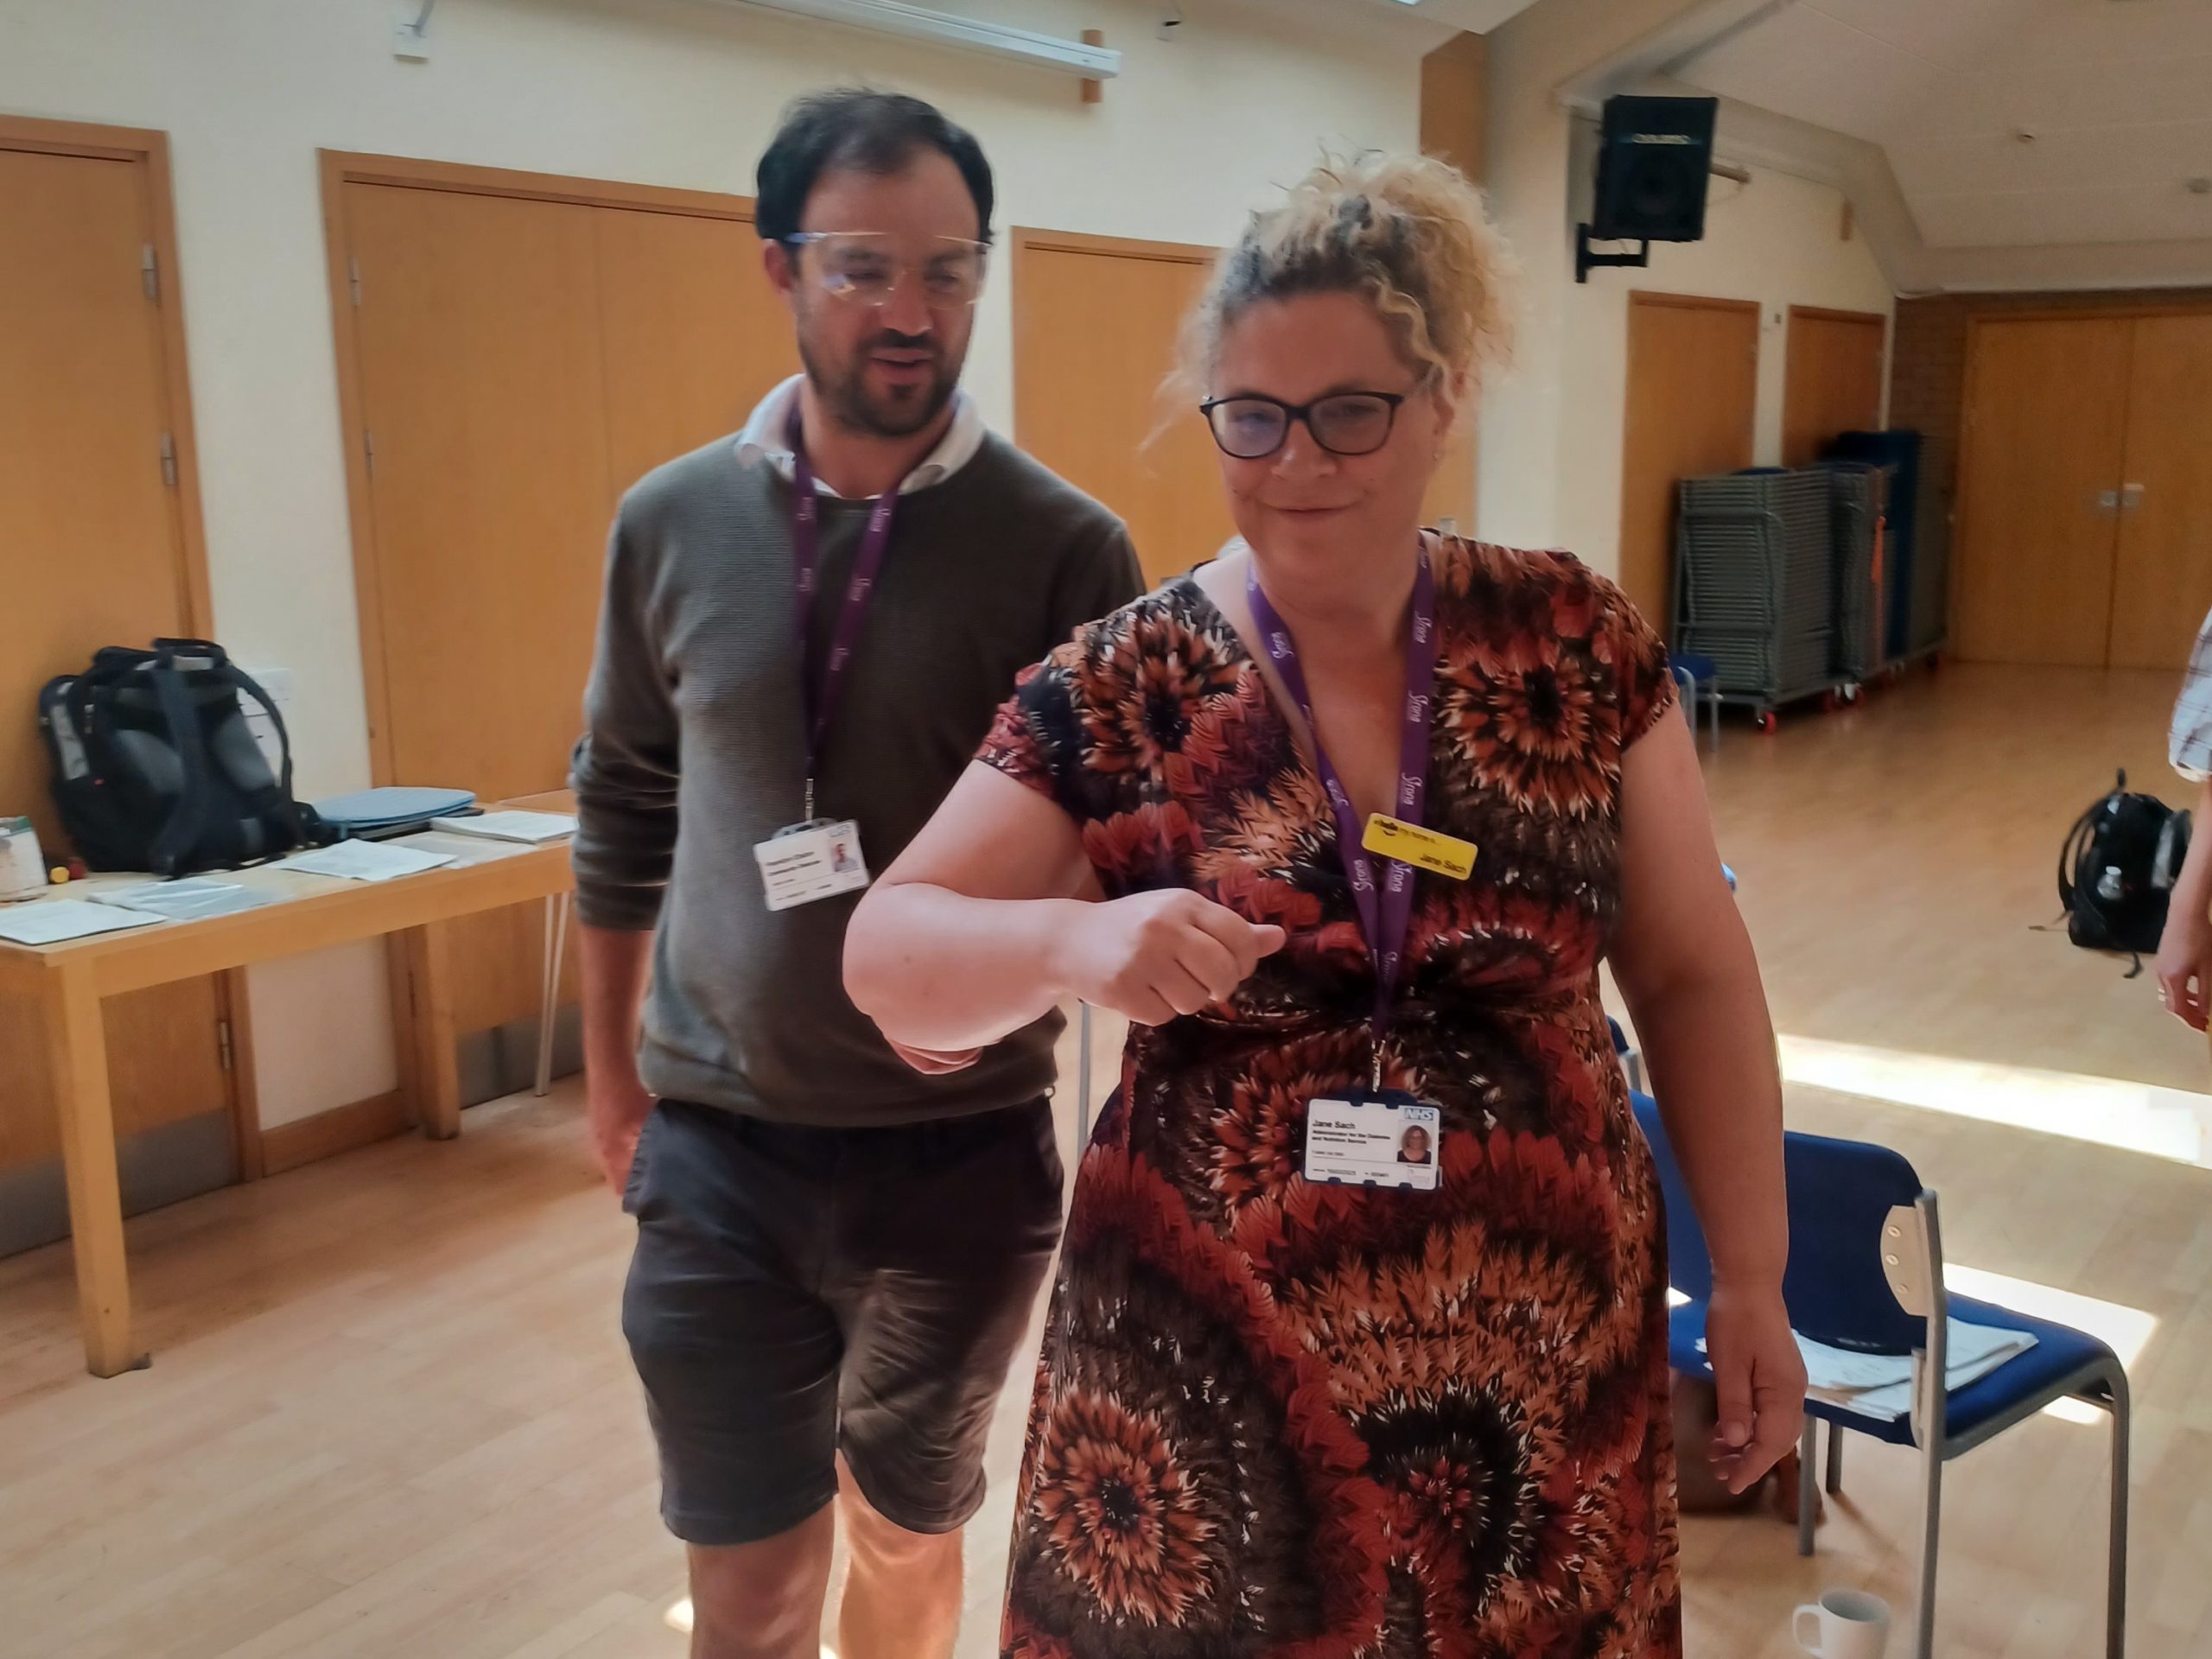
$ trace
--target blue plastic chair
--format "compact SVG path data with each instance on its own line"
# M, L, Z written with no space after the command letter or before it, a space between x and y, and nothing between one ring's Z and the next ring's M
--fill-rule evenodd
M1828 1423L1827 1490L1840 1491L1843 1428L1922 1451L1924 1493L1916 1654L1932 1659L1942 1465L2066 1397L2105 1409L2113 1418L2106 1623L2107 1659L2120 1659L2124 1650L2130 1407L2125 1370L2109 1346L2075 1329L1945 1292L1936 1198L1900 1154L1872 1145L1791 1132L1785 1136L1785 1176L1792 1236L1783 1294L1798 1332L1831 1346L1913 1357L1913 1412L1892 1421L1808 1398L1801 1457L1799 1554L1812 1554L1816 1497L1813 1479L1819 1421ZM1711 1264L1688 1190L1652 1098L1637 1094L1634 1110L1655 1157L1666 1206L1670 1284L1690 1300L1670 1315L1670 1363L1678 1372L1712 1376L1701 1347L1712 1284ZM1961 1321L2032 1333L2037 1344L1955 1391L1941 1386L1946 1373L1946 1323L1926 1317L1938 1305Z
M1721 697L1718 682L1718 668L1713 658L1700 653L1677 652L1669 654L1669 672L1680 686L1681 700L1694 740L1698 726L1698 711L1700 706L1710 712L1710 747L1716 754L1719 747Z

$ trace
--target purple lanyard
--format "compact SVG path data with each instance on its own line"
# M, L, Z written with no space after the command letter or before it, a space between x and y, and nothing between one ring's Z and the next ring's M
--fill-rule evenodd
M1339 852L1350 880L1359 921L1376 966L1376 1007L1371 1020L1378 1088L1382 1043L1388 1028L1412 915L1413 868L1399 860L1387 859L1388 871L1378 891L1373 857L1363 847L1363 826L1320 739L1307 684L1292 634L1262 591L1255 566L1248 576L1249 600L1271 659L1313 734L1315 763L1336 817ZM1402 713L1401 760L1395 817L1418 827L1424 810L1430 746L1430 712L1436 647L1434 581L1425 546L1420 553L1411 600L1411 635L1406 655L1407 690Z
M803 658L803 688L806 721L805 822L814 820L816 781L823 753L824 737L842 696L845 678L888 547L899 486L885 492L874 504L833 631L827 663L817 663L811 616L819 582L819 511L815 478L804 451L799 411L794 408L787 434L792 454L794 504L791 537L796 575L798 628Z

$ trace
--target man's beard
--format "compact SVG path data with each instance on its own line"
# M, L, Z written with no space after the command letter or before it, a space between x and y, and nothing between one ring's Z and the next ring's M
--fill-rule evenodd
M941 343L931 336L908 336L887 331L865 340L842 369L822 360L802 335L799 343L800 354L809 378L831 418L846 429L874 437L890 439L907 438L926 429L944 410L957 388L960 365L946 362ZM926 351L931 353L932 374L925 383L891 396L877 395L868 384L870 353L879 349Z

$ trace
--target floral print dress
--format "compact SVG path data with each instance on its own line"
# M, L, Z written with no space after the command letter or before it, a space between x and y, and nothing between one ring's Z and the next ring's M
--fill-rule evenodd
M1469 881L1421 874L1383 1080L1441 1108L1440 1189L1424 1193L1309 1184L1301 1174L1306 1103L1370 1080L1373 976L1323 790L1236 630L1192 581L1177 582L1091 626L1026 677L995 724L981 759L1048 795L1071 816L1109 897L1183 886L1290 935L1229 1003L1131 1036L1121 1086L1080 1166L1022 1461L1003 1644L1012 1659L1643 1659L1681 1653L1660 1199L1598 999L1597 968L1618 912L1622 755L1672 704L1663 647L1614 587L1568 556L1443 540L1434 554L1440 634L1427 821L1479 849Z

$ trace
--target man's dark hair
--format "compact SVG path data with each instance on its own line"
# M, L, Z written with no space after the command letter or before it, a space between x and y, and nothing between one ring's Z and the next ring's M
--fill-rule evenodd
M810 94L790 105L757 170L756 230L764 240L781 242L798 233L805 203L823 173L847 168L886 176L903 171L923 150L937 149L957 165L976 204L982 240L990 241L995 190L991 169L976 138L926 102L910 97L855 87Z

